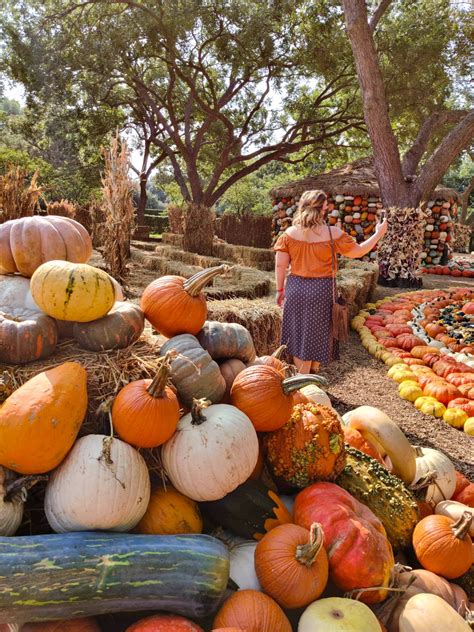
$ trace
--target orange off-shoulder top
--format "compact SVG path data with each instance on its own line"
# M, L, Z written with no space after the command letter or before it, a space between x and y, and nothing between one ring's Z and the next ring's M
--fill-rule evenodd
M288 253L290 257L291 273L298 276L316 278L325 278L333 276L332 253L330 240L315 242L308 242L296 239L285 233L279 237L274 246L274 250ZM347 254L354 246L357 242L352 237L343 232L339 237L334 239L334 247L337 254Z

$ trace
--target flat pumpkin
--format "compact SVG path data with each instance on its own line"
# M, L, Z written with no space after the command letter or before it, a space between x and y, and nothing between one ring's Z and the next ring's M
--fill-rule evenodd
M144 329L144 314L138 306L129 302L115 302L112 308L106 315L99 319L83 323L79 322L74 323L72 331L73 337L81 348L93 351L101 351L125 348L137 341Z
M115 286L110 277L106 272L87 264L73 263L65 261L50 261L41 265L34 273L31 279L31 293L38 306L48 315L59 320L82 322L94 321L106 315L113 306L115 299Z
M43 359L50 356L55 350L58 339L58 331L54 320L38 310L31 310L21 307L12 307L0 310L0 362L7 364L24 364L29 362Z
M47 472L58 466L72 447L87 410L86 370L77 362L67 362L40 373L29 380L10 395L0 408L0 465L24 474L38 474Z

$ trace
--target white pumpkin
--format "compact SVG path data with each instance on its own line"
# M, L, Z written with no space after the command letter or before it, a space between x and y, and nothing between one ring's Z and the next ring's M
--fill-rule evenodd
M203 400L195 401L192 411L180 419L175 434L162 447L162 461L164 468L174 487L190 498L197 501L208 501L220 499L247 480L254 469L258 459L259 447L257 435L253 425L247 416L234 406L223 404L212 405L205 408Z
M332 404L330 399L328 395L320 388L314 384L310 384L300 389L300 393L301 392L312 402L322 404L332 409Z
M240 590L248 589L261 591L261 587L256 574L255 567L255 550L258 543L254 540L242 540L231 547L229 552L230 562L230 577L238 586Z
M411 485L414 489L422 480L431 475L434 477L434 482L426 487L424 492L426 501L434 507L441 501L450 499L454 493L456 485L456 480L455 467L448 457L438 450L424 447L415 447L416 459L416 473Z
M21 523L23 515L24 503L24 498L21 498L21 495L10 500L5 499L8 484L13 482L17 477L14 473L7 469L0 466L0 536L9 536L14 535Z
M68 455L51 476L46 489L45 500L45 512L48 521L53 530L59 533L89 530L129 531L141 520L147 508L150 497L150 482L148 469L142 456L130 445L120 440L102 435L87 435L78 439Z
M418 593L409 599L402 611L399 620L399 632L471 632L471 627L447 602L437 595L425 593Z
M20 307L36 311L39 309L32 297L30 290L30 280L24 277L17 275L0 275L0 309L7 307Z
M434 513L439 515L443 515L451 518L455 521L459 520L466 512L470 513L473 517L473 519L469 529L469 533L473 539L474 537L474 509L462 503L456 501L450 500L446 500L438 503L435 508Z
M361 602L353 599L334 597L317 600L311 603L304 611L298 623L298 632L380 632L381 629L380 624L375 615L368 606Z

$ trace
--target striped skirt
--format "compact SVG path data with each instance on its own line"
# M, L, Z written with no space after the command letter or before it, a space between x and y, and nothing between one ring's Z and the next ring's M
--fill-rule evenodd
M333 278L311 278L289 275L286 281L281 343L286 345L289 354L304 361L315 361L326 364L339 357L338 342L333 339L331 331L333 296Z

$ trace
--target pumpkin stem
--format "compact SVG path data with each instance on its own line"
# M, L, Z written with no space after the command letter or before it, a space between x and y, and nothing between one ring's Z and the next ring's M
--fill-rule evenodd
M183 286L184 290L192 297L197 297L212 278L218 275L227 273L232 268L226 264L222 264L222 265L205 269L197 273L188 279L184 281Z
M159 359L158 370L156 375L149 386L146 390L148 394L154 398L159 398L163 397L168 381L169 376L171 372L171 361L176 358L178 354L175 350L170 350L165 355L165 356Z
M465 511L459 518L452 526L452 530L455 537L460 539L464 539L470 528L472 522L473 516L471 512Z
M298 375L286 378L282 382L282 386L283 392L287 395L307 385L311 384L315 384L318 386L328 386L328 381L324 377L317 375Z
M26 501L28 491L39 482L49 480L47 475L36 476L32 475L28 475L17 479L5 486L4 502L23 503Z
M308 543L304 545L298 545L296 549L295 559L309 568L313 564L323 545L324 537L322 525L316 522L311 524L310 533L310 538Z
M193 399L191 411L191 417L192 417L191 421L192 425L201 425L208 418L204 416L202 411L208 407L211 403L211 401L204 398L199 399Z
M284 351L286 350L287 346L288 345L282 345L276 349L271 355L271 357L278 359L281 359L281 357Z

